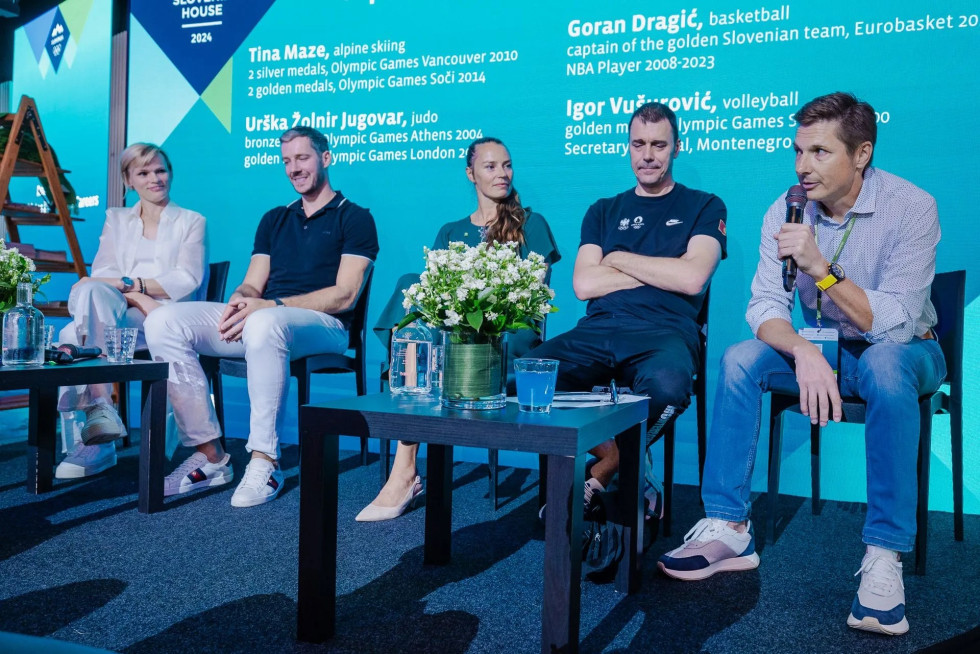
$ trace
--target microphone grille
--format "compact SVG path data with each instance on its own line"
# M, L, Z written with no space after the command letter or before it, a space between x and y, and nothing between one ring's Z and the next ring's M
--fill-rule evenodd
M807 195L805 189L800 185L794 185L789 188L786 195L786 205L794 205L796 204L803 205L807 202Z

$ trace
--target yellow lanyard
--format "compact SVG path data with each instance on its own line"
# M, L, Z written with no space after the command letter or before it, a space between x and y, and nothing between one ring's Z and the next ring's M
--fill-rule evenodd
M830 263L835 264L838 260L844 246L850 234L853 227L856 214L852 214L848 221L848 225L841 241L836 250L833 258ZM821 310L822 304L822 291L817 287L817 296L816 317L817 327L822 328L821 320L822 316ZM814 224L814 234L815 244L819 247L818 232Z

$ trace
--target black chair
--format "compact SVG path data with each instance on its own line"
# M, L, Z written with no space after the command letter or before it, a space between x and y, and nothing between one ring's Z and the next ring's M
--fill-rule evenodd
M938 316L938 324L933 330L942 349L946 362L948 391L941 387L937 392L919 397L920 419L920 433L918 459L918 475L917 529L915 548L915 574L925 574L927 544L929 479L933 414L944 412L950 414L954 518L954 539L963 541L963 472L962 401L965 286L965 270L936 274L932 285L931 299ZM767 539L775 541L775 518L778 495L782 447L781 419L785 410L799 412L799 396L775 392L771 393ZM812 425L810 430L811 452L811 511L817 516L820 508L820 425ZM844 422L864 423L866 404L859 398L846 397L842 399Z
M230 265L229 261L213 262L209 266L209 278L205 300L211 302L223 302ZM129 384L120 384L118 391L118 412L127 428L127 435L123 439L123 447L129 447L131 442L128 432ZM149 350L140 350L134 353L134 359L151 360Z
M316 354L292 360L290 364L290 375L297 379L298 406L309 404L311 376L315 374L355 373L357 395L367 395L366 352L367 314L373 271L373 265L365 274L358 298L355 302L353 315L349 330L349 353ZM217 417L223 433L225 429L224 417L222 376L226 375L239 378L247 378L247 366L245 358L229 358L200 355L199 359L212 388ZM367 438L361 437L361 463L367 464Z
M703 477L707 444L706 391L706 382L708 327L710 296L710 285L705 294L701 309L696 319L699 328L698 339L698 352L699 362L693 381L693 396L696 400L697 438L699 481L699 488ZM663 438L664 442L663 515L662 526L664 537L671 536L671 513L674 478L675 432L676 416L671 416L667 421L660 433L655 435L651 443Z

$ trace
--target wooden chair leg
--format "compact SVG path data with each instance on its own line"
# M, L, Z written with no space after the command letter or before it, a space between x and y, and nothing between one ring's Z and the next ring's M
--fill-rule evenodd
M488 449L488 456L489 480L489 492L488 494L494 510L498 509L497 495L499 464L499 451L495 449Z
M390 439L380 438L380 460L381 482L382 486L386 483L389 477L391 464Z
M811 448L811 509L813 515L820 515L820 441L821 435L820 424L815 425L811 425L811 436L810 440Z
M766 536L762 544L775 542L775 530L782 456L782 408L773 406L770 411L770 432L767 501L768 506Z
M126 434L122 439L122 444L124 448L129 448L132 443L130 434L129 409L129 384L124 382L116 383L118 403L117 403L118 413L126 430Z
M926 563L928 534L929 484L930 480L932 416L931 399L920 400L920 431L917 472L918 488L918 495L916 511L916 528L914 569L916 575L924 575L926 571Z
M954 533L955 540L962 541L964 537L964 526L963 509L964 505L963 490L963 423L962 400L954 394L949 397L949 407L951 434L951 454L953 485Z
M675 427L675 420L670 420L665 426L663 431L664 453L663 508L663 518L661 522L664 537L671 537L672 511L672 501L674 478Z

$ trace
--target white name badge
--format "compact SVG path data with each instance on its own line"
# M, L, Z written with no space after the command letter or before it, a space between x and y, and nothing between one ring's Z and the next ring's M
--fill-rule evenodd
M839 335L838 330L831 328L802 328L797 331L799 335L812 343L820 350L832 369L836 377L838 375L840 358L839 349Z

